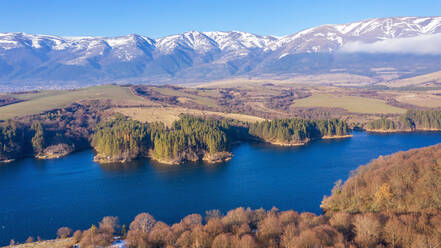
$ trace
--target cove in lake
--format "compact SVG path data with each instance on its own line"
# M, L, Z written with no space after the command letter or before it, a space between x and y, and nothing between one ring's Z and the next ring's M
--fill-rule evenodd
M351 171L377 157L404 150L441 143L441 132L396 133L392 134L370 134L363 132L355 132L353 138L336 140L321 140L302 147L281 147L259 144L242 144L234 147L232 151L234 155L231 161L216 165L208 165L197 163L174 166L157 165L148 160L141 160L122 166L102 166L93 162L93 154L91 150L76 153L60 159L46 160L25 159L0 166L0 245L7 245L12 238L22 242L29 236L39 236L45 239L54 237L57 229L62 226L68 226L75 230L88 228L105 216L118 216L121 223L127 224L140 212L149 212L157 219L170 223L178 221L186 215L193 213L203 214L206 210L217 209L224 211L241 206L270 209L273 205L282 210L290 209L320 213L320 203L324 195L329 194L335 181L339 179L346 179Z

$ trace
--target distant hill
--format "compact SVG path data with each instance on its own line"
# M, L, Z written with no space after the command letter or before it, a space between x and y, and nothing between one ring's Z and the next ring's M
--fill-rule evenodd
M441 17L398 17L370 19L358 22L336 25L324 25L304 30L295 34L282 37L262 36L239 31L223 32L203 32L193 31L156 39L135 34L117 37L65 37L19 33L0 33L0 91L42 88L66 88L103 83L125 83L129 82L146 83L179 83L208 81L238 77L291 77L295 75L302 75L332 73L347 73L367 76L380 81L389 78L385 74L403 78L438 71L441 63L441 49L436 46L441 38Z
M437 72L430 73L413 77L403 79L395 80L390 82L384 83L389 87L411 87L409 86L418 87L437 87L441 86L441 71L437 71Z
M333 190L333 194L329 197L324 199L321 207L328 212L338 211L353 212L372 212L383 211L403 213L404 212L437 211L441 210L441 145L434 146L397 153L390 156L381 157L364 166L361 166L342 186L338 184Z

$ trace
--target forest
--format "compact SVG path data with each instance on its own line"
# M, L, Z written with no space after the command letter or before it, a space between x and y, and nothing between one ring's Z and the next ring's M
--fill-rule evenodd
M108 106L107 102L92 101L82 104L74 103L64 108L51 110L40 114L22 117L0 123L0 161L10 161L24 157L53 158L66 155L74 151L84 149L90 147L90 140L94 132L95 127L100 123Z
M230 148L232 143L243 141L272 141L276 140L282 144L288 144L305 142L324 137L341 136L349 134L349 128L345 122L336 119L311 121L300 119L279 119L251 124L235 121L196 117L189 115L181 115L179 120L174 121L171 127L166 127L161 123L142 123L119 115L111 121L99 125L97 130L92 139L92 145L97 152L96 160L102 162L126 162L136 158L149 156L162 163L177 164L186 161L196 161L201 159L211 162L219 162L231 158Z
M98 153L97 160L101 162L122 162L129 161L136 158L149 156L158 161L165 163L179 164L184 161L195 161L210 155L221 153L228 156L228 151L233 140L241 139L245 129L239 126L233 126L227 120L205 119L198 117L183 115L168 128L163 123L142 123L138 121L131 120L121 115L117 115L116 117L109 121L99 125L95 134L92 139L92 145Z
M250 125L249 130L250 134L272 143L289 144L303 144L315 139L319 139L325 137L340 136L338 137L344 136L349 134L349 128L345 121L336 119L322 120L289 119L276 119L271 121L266 121L255 123Z
M424 130L441 130L441 111L437 110L408 110L406 113L395 120L386 118L384 117L367 123L365 128L369 131L401 131Z
M318 215L306 212L301 213L291 210L282 211L274 207L270 210L245 208L241 207L223 213L218 210L206 211L204 216L197 214L191 214L183 218L179 222L170 224L157 220L147 212L138 214L129 225L120 225L117 217L106 216L96 225L92 225L89 229L74 231L67 227L61 227L57 233L58 239L68 241L70 246L78 244L82 247L102 247L110 245L116 236L120 236L126 243L128 247L137 248L149 247L210 248L262 248L351 247L432 248L439 247L441 240L441 145L434 146L397 153L390 156L380 157L367 165L360 167L344 184L337 182L330 197L325 197L322 203L324 214ZM28 240L33 241L32 236Z

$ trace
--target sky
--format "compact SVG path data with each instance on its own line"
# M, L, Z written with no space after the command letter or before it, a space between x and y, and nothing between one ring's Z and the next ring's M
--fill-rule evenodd
M51 0L0 0L1 11L0 18L0 32L24 32L34 34L47 34L65 36L118 36L130 34L139 34L154 38L195 30L200 31L243 31L261 35L270 35L281 36L293 34L304 29L324 24L337 24L357 21L369 18L400 16L436 16L441 15L441 0L321 0L217 0L158 0L154 1L146 0Z

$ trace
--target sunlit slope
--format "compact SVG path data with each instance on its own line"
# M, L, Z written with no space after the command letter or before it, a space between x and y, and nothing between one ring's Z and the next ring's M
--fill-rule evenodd
M399 114L404 113L407 111L401 108L395 107L387 104L381 100L369 98L354 96L337 96L326 94L315 94L309 97L295 101L293 107L319 107L342 108L352 113L375 114Z
M115 101L136 101L141 100L141 98L133 95L128 87L124 87L113 85L101 85L103 86L98 86L76 90L52 91L42 91L38 93L16 94L13 96L25 101L0 107L0 119L4 120L9 119L14 117L40 113L49 110L66 106L74 102L85 100L99 99L100 100L107 99Z

